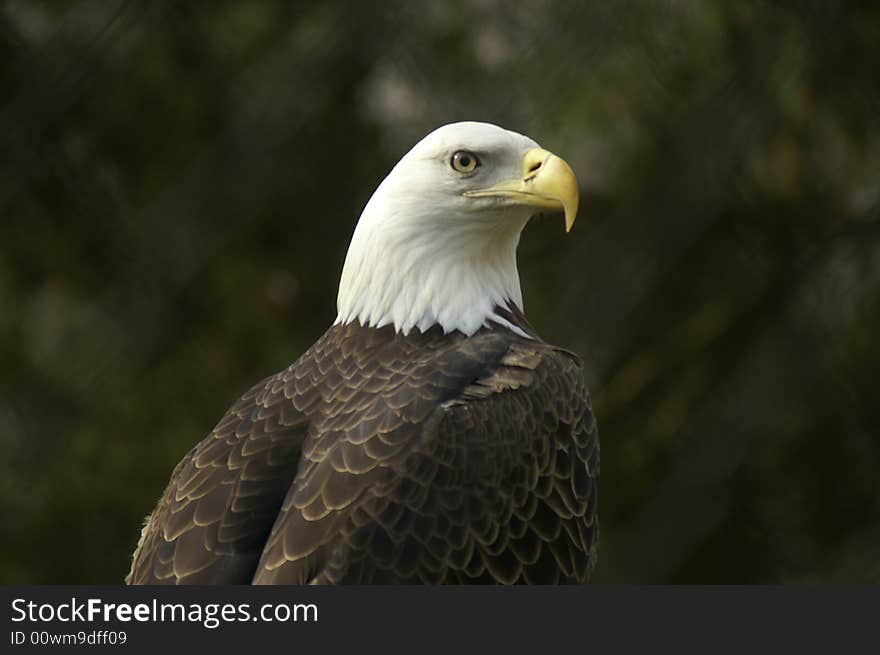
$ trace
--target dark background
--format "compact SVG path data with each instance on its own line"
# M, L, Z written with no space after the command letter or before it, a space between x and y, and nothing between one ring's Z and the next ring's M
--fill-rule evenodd
M867 2L387 2L18 2L0 6L0 583L112 583L122 581L144 517L159 495L174 464L252 383L294 361L334 320L337 278L357 216L378 181L413 143L439 124L462 119L487 120L529 135L570 162L582 183L581 215L571 235L562 234L562 219L535 222L525 231L519 258L527 314L544 338L583 354L602 437L600 582L880 582L880 402L880 4Z

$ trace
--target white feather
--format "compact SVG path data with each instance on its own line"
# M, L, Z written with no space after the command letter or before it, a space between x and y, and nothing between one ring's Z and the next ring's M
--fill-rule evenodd
M470 336L491 320L520 331L494 312L495 308L512 304L522 310L523 304L515 254L521 232L531 215L529 208L499 205L496 201L467 198L461 193L521 174L522 154L538 145L529 138L485 123L457 123L433 131L404 156L375 191L359 218L346 258L339 287L337 325L356 321L373 328L392 324L397 331L407 334L414 328L425 331L438 323L446 333L458 330ZM480 153L483 163L474 176L463 176L448 165L452 154L459 149Z

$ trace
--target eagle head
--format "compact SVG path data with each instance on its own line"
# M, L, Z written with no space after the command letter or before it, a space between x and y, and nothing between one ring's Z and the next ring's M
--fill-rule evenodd
M487 123L463 122L441 126L422 139L396 165L377 188L361 214L348 251L340 283L336 324L346 324L356 320L367 327L391 326L405 334L414 328L425 331L438 324L447 333L457 330L469 336L491 321L510 325L496 310L513 304L522 311L522 297L516 262L516 251L521 231L532 216L541 211L563 211L567 232L574 223L578 205L578 185L570 165L526 136Z

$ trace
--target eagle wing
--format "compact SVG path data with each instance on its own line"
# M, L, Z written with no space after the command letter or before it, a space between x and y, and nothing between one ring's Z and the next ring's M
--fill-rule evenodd
M435 347L428 336L418 340L393 337L391 343L373 331L367 339L353 327L334 329L291 368L256 385L229 410L217 427L180 462L156 508L145 524L127 581L133 584L352 583L585 582L594 563L597 534L596 494L599 460L598 437L578 358L541 342L492 332Z
M126 581L130 584L246 584L250 582L265 542L285 495L293 480L307 428L307 420L285 396L283 376L279 374L257 384L233 405L213 431L184 457L174 470L169 483L152 514L147 517Z
M491 334L463 341L407 372L405 380L395 379L395 355L385 353L386 365L375 368L362 378L385 386L383 392L358 396L356 385L343 394L345 409L331 410L320 429L312 431L304 446L300 470L282 506L259 563L253 582L269 584L448 583L530 583L585 582L593 568L598 530L596 507L599 453L597 432L578 357L540 342Z

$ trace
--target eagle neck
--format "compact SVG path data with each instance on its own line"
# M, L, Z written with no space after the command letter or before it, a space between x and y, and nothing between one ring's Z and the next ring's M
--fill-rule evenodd
M336 324L344 325L356 321L365 326L374 327L393 325L396 332L407 334L414 328L424 332L438 324L446 334L458 330L469 337L494 321L519 333L521 329L508 321L497 308L512 307L522 312L522 295L516 260L516 251L520 233L528 218L492 225L452 218L444 221L394 220L394 215L377 220L369 214L369 204L355 231L343 269L337 302L338 313Z

